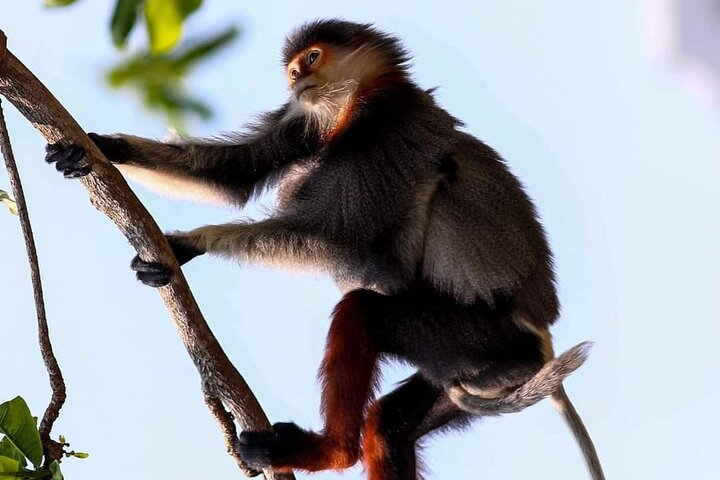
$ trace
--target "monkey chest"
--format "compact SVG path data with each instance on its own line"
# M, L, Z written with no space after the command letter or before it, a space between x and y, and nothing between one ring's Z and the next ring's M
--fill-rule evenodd
M277 196L277 205L279 209L284 209L293 202L296 197L298 192L318 168L319 166L316 161L308 161L303 163L291 166L278 185Z

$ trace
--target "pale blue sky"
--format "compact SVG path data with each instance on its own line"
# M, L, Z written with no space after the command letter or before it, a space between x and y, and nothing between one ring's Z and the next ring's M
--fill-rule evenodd
M241 41L194 76L193 86L217 107L220 116L211 124L195 126L198 135L236 129L257 113L282 103L285 93L279 51L286 31L307 19L334 16L373 23L400 36L414 54L414 76L423 87L439 86L438 101L467 124L467 130L502 152L537 203L556 255L563 314L554 331L558 351L588 338L597 342L589 362L566 383L594 438L611 479L720 479L715 458L720 441L720 388L716 379L720 365L720 273L718 203L720 199L720 113L685 92L665 69L648 61L642 41L640 12L634 1L477 1L409 2L367 1L352 3L321 1L238 2L211 0L191 22L190 33L237 22L244 28ZM44 164L42 138L3 101L30 206L42 267L54 344L68 384L69 400L55 429L92 458L63 463L68 479L241 478L224 450L221 434L202 402L197 375L177 337L156 292L137 283L127 266L134 253L112 224L91 207L82 188ZM303 426L319 427L317 372L331 309L340 296L329 281L232 264L202 257L184 269L208 321L274 421L294 420ZM84 1L66 10L45 11L38 0L4 1L0 21L12 51L30 67L87 130L163 137L165 126L124 95L107 91L100 70L114 60L106 26L111 2ZM542 479L573 480L586 477L584 467L569 433L549 404L543 403L520 414L482 421L466 432L431 438L424 451L427 478ZM0 213L3 247L0 253L0 329L2 333L0 401L22 394L39 415L46 405L48 389L35 341L34 310L20 230L14 217ZM237 218L238 212L162 198L137 187L138 193L163 229L183 229ZM395 367L386 374L386 388L409 372ZM359 467L342 475L348 479L363 478ZM242 213L257 216L263 210L253 207ZM331 472L313 478L336 478ZM9 184L0 173L0 188Z

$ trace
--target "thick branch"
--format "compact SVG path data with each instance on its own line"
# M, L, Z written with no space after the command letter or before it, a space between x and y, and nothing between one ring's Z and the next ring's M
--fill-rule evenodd
M80 180L88 193L92 204L114 222L144 260L170 265L176 271L170 284L158 289L186 348L200 374L205 392L223 402L243 430L267 430L270 425L257 400L242 377L229 360L206 323L164 236L150 215L129 188L117 169L111 165L77 123L39 80L9 51L3 49L5 36L0 30L0 92L37 128L48 143L75 144L85 149L92 164L92 173ZM292 479L290 474L274 474L268 470L265 474L268 479Z

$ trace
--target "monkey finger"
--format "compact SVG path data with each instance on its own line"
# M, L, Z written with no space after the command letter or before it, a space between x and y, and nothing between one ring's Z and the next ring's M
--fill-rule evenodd
M78 178L89 174L92 170L87 161L83 158L79 160L71 159L60 160L56 164L56 169L61 172L65 178Z
M85 150L81 147L73 145L50 144L46 146L46 155L45 160L49 163L55 163L56 169L61 172L67 178L75 178L87 175L92 171L86 156Z
M144 284L153 287L161 287L167 285L171 280L173 273L172 269L158 262L146 262L136 255L131 262L131 269L135 271L137 279Z
M52 163L60 159L59 154L63 152L67 147L63 145L58 143L54 143L52 144L46 144L45 148L46 154L45 159L47 163Z
M55 143L55 144L46 144L46 155L45 160L49 163L53 163L61 160L72 159L76 161L84 157L86 152L83 148L76 145L66 145Z

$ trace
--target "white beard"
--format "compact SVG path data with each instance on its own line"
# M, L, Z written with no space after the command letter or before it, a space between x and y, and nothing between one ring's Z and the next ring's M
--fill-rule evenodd
M312 131L326 133L332 130L355 100L360 84L354 80L346 80L341 82L331 83L308 89L301 93L297 100L293 95L286 118L288 119L302 118L305 124L306 131Z

